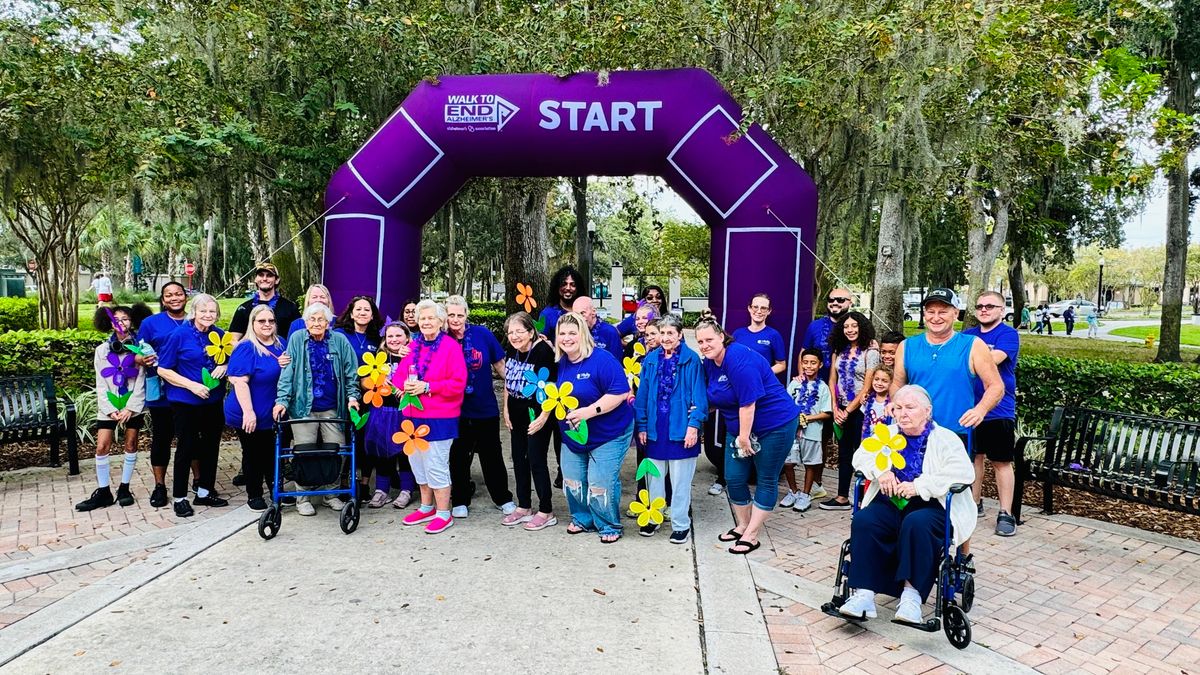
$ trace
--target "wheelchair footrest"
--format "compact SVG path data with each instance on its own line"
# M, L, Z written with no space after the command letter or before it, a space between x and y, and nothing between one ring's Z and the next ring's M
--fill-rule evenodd
M930 633L937 632L941 629L941 621L935 617L918 624L914 624L896 619L892 619L892 623Z
M825 603L821 606L821 611L826 615L859 625L869 620L866 616L856 617L847 615L840 612L840 608L845 600L835 597L833 601Z

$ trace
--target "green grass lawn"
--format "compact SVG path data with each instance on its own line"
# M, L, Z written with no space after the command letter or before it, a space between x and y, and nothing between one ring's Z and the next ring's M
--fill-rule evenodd
M237 298L223 298L218 300L220 315L217 325L222 328L227 328L234 312L239 304L245 301L244 297ZM81 303L78 307L78 327L82 329L92 329L92 319L96 308L95 304ZM161 311L157 302L146 303L156 312Z
M1119 328L1112 331L1112 334L1122 336L1143 339L1148 336L1153 336L1157 340L1160 334L1160 330L1159 326L1138 326L1134 327ZM1200 326L1188 324L1183 324L1181 328L1180 340L1182 345L1187 345L1200 346Z
M1055 323L1055 336L1031 334L1021 330L1021 354L1055 356L1068 358L1095 359L1110 361L1151 362L1157 354L1157 345L1151 349L1141 344L1095 339L1065 338L1065 326ZM1146 333L1158 334L1158 328L1152 326L1117 329L1113 333L1133 337L1144 337ZM1184 325L1183 344L1200 345L1200 327ZM1200 349L1185 348L1181 350L1182 361L1189 364L1200 357ZM916 322L905 322L905 335L914 335L919 333ZM1076 330L1086 332L1086 324L1076 322ZM1190 328L1192 332L1192 343L1186 340ZM955 323L956 330L962 330L961 323ZM1129 333L1124 331L1143 331L1140 333Z

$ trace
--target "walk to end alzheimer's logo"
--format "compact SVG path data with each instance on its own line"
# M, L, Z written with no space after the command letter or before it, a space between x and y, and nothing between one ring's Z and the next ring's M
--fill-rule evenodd
M448 131L500 131L519 110L517 106L499 96L488 94L464 94L462 95L449 95L444 110L444 120Z

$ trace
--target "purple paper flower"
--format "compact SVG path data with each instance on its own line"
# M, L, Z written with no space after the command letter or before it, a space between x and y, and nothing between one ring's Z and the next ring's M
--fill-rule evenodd
M106 356L110 366L102 369L101 376L110 379L117 388L123 393L126 383L137 377L137 368L134 364L134 356L130 353L120 356L111 352Z

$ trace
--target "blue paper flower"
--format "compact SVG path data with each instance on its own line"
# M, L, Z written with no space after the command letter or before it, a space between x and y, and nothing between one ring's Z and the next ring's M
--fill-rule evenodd
M547 396L545 389L549 374L548 368L541 368L536 373L531 370L525 371L524 376L526 383L522 390L522 396L527 397L534 396L539 405L546 400Z

